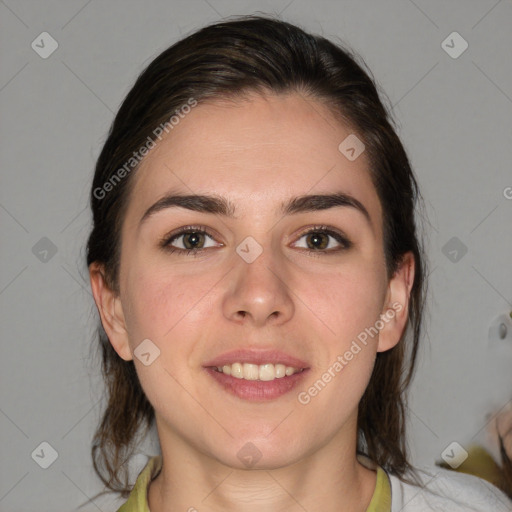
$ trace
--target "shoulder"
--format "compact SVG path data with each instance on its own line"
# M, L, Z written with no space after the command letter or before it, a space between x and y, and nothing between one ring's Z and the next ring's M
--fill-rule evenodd
M488 482L472 475L458 473L437 467L419 470L417 475L421 478L422 487L402 482L398 477L388 474L391 486L392 500L392 512L398 511L405 512L426 512L435 511L466 512L512 512L512 503L505 494Z
M145 466L140 472L127 501L116 511L119 512L150 512L149 509L147 498L148 489L151 482L159 473L162 467L162 455L150 457Z

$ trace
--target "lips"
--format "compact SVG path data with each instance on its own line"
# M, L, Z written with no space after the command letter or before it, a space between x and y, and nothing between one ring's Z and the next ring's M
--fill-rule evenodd
M225 392L242 400L252 402L265 402L275 400L290 394L295 389L303 382L309 371L308 368L298 373L269 381L239 379L215 370L211 368L206 368L205 371L221 388Z
M222 354L206 362L203 366L209 376L217 382L224 391L246 401L263 402L276 399L289 393L303 381L309 370L309 365L303 360L279 350L271 349L237 349ZM269 364L276 365L276 370L280 365L295 371L295 373L288 374L268 380L264 379L252 380L245 379L245 366L262 365ZM244 368L244 378L238 378L217 369L232 365L239 366L234 363L240 363Z
M244 349L238 349L220 355L213 359L206 362L203 367L207 368L216 367L221 367L225 365L231 365L235 363L248 363L258 365L263 365L267 363L276 364L281 364L299 369L305 369L309 368L308 364L304 361L298 358L279 350L266 350Z

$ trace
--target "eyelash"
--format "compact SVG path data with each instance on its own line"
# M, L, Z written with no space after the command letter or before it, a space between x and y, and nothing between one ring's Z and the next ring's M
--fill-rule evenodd
M177 231L165 236L159 243L160 247L170 253L180 252L187 256L189 255L196 256L200 255L210 248L192 249L184 249L173 247L170 244L185 234L194 233L204 234L213 239L214 237L205 226L191 225L182 227ZM343 246L337 249L318 249L320 250L298 248L309 253L315 257L318 253L326 255L338 253L349 249L354 245L346 236L335 230L324 225L319 225L309 228L299 235L298 240L309 234L324 234L330 236Z

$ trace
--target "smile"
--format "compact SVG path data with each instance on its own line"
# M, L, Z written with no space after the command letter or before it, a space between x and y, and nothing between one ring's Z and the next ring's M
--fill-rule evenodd
M296 368L291 366L287 366L283 364L276 364L268 363L260 365L248 363L241 363L237 362L232 364L216 367L217 371L235 378L251 381L273 381L273 380L291 376L304 370L303 368Z

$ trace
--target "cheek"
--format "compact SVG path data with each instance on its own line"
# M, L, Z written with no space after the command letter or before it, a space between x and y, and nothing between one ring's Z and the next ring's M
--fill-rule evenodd
M378 272L370 270L369 266L359 265L351 265L340 271L329 273L323 281L325 285L319 286L318 276L313 276L305 282L300 295L307 297L306 303L314 316L323 321L330 339L337 340L340 349L367 328L374 325L381 313L384 294L382 275Z
M126 300L129 304L129 315L125 318L131 342L136 344L139 339L150 338L158 344L177 337L185 342L187 338L178 335L192 323L198 323L205 318L204 309L208 304L208 294L216 282L212 275L189 275L160 266L151 266L147 264L134 267L125 277Z
M312 414L325 414L325 420L335 426L345 421L349 412L355 410L368 384L373 370L377 348L378 337L372 329L379 318L382 305L382 291L379 274L351 266L350 271L330 274L329 285L322 293L309 294L308 299L312 305L311 309L316 317L321 319L323 324L328 327L322 330L327 334L320 339L315 379L309 383L309 388L302 390L307 396L301 396L306 401L310 396L313 406L308 410Z
M125 318L128 329L129 341L133 353L142 340L149 339L157 346L160 352L154 363L144 367L135 356L134 360L141 385L156 410L168 403L176 403L176 397L180 395L180 383L188 382L191 369L191 359L196 349L196 343L202 331L207 316L208 300L207 295L215 282L212 277L183 275L176 271L170 272L168 268L146 265L133 270L126 277L126 292L130 306L129 318Z

